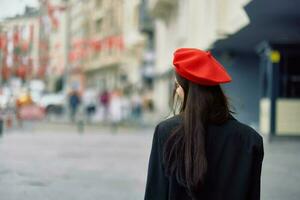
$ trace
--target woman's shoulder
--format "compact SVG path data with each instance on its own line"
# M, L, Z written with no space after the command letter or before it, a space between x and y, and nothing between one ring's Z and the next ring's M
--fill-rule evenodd
M162 129L171 129L179 125L180 125L180 124L182 121L182 117L179 115L174 115L176 116L172 116L158 123L157 126L158 127Z
M257 131L251 127L241 122L231 115L230 114L230 118L224 123L220 125L215 125L213 124L209 125L208 129L207 136L217 141L224 142L228 141L233 142L239 142L250 145L261 146L263 145L263 139L261 135ZM157 132L157 136L162 143L166 140L173 130L177 127L182 123L182 117L179 115L175 115L160 122L156 127Z
M248 148L253 149L253 147L258 148L262 148L263 146L263 138L255 129L231 116L229 120L225 123L221 125L211 125L208 130L208 134L212 137L212 140L215 140L219 138L219 140L224 140L221 142L234 144L238 146L241 145Z
M182 124L182 117L180 115L176 115L171 117L170 117L158 123L156 127L157 135L161 141L165 141L174 129L180 125L181 122Z

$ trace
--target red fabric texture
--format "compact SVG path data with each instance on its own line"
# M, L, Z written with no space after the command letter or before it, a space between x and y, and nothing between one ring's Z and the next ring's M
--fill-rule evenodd
M231 82L232 79L223 66L213 57L209 51L203 51L199 49L191 48L180 48L175 51L174 54L173 64L176 72L183 77L195 83L203 85L218 85L218 84Z

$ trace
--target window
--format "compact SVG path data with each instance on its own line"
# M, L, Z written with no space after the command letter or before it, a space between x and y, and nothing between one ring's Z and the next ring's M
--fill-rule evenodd
M96 8L101 8L102 6L102 2L103 4L102 0L96 0Z
M95 25L96 29L96 32L101 32L102 26L102 19L98 19L97 21L96 19L96 27Z
M290 98L299 98L300 96L300 51L297 52L293 51L287 51L283 56L283 57L280 68L280 75L281 73L280 80L280 96Z

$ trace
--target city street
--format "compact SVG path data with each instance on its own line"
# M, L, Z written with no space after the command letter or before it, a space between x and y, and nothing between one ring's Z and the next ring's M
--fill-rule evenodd
M300 1L264 0L260 1L250 0L225 1L215 0L14 0L2 0L0 12L0 200L143 200L150 152L155 125L159 120L175 114L182 114L189 127L197 127L184 129L194 131L211 121L219 123L230 113L237 119L264 134L264 156L261 181L261 200L300 200L300 25ZM240 135L229 142L227 135L213 144L222 150L221 155L213 150L211 155L218 155L216 167L226 171L226 175L217 173L213 161L208 163L209 169L214 172L218 183L225 179L224 185L231 187L230 191L246 191L246 197L257 196L249 183L235 184L233 180L254 180L256 165L246 167L248 159L256 163L256 157L248 151L241 160L239 155L224 155L234 147L245 150L244 143L249 147L256 141L256 137ZM192 141L197 143L200 136L186 132L192 136L185 141L185 147ZM235 126L223 126L229 133L236 133ZM177 196L182 199L182 188L174 186ZM192 145L191 153L204 149L199 145ZM281 136L270 140L268 133ZM229 171L221 163L229 163ZM219 190L213 193L224 197ZM252 131L241 126L241 131ZM197 179L196 173L192 171L193 179ZM191 159L185 159L187 165ZM246 166L240 171L239 166ZM221 191L228 191L222 186Z
M47 125L34 128L32 127L8 132L0 138L0 200L139 200L143 199L148 159L152 137L153 129L122 128L116 133L112 134L109 128L87 128L84 134L77 133L75 129L68 127L61 129L51 127L52 132ZM297 186L300 181L300 161L299 157L300 147L300 141L282 141L265 144L265 157L263 170L262 193L262 200L300 200L300 192Z

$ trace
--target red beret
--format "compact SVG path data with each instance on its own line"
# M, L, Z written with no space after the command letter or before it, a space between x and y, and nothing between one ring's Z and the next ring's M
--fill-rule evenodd
M212 56L210 52L197 49L193 48L180 48L175 51L174 54L173 64L177 73L183 77L195 83L203 85L217 85L223 83L229 83L232 79L221 64Z

